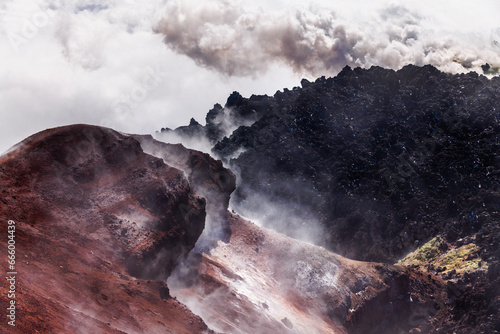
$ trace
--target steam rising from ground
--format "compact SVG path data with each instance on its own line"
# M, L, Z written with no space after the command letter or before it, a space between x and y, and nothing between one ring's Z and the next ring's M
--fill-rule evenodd
M210 249L220 240L227 241L230 233L228 229L227 216L227 209L230 195L234 189L234 175L230 172L222 167L222 164L218 165L206 155L192 152L180 145L166 145L153 140L151 136L136 136L145 152L162 159L168 165L181 170L186 174L186 178L190 180L192 194L204 198L206 202L205 211L206 209L205 227L195 246L194 252L199 252ZM179 206L179 218L189 224L190 218L193 214L187 206Z
M281 198L278 196L267 195L250 189L244 189L245 193L243 200L235 200L234 196L231 197L230 208L234 210L239 214L260 226L286 235L292 238L313 244L320 245L324 244L326 234L321 224L317 213L312 211L303 204L297 201L290 201L288 197ZM286 189L286 185L283 184L278 186L281 190ZM240 179L239 174L236 179ZM305 192L305 189L300 190Z
M171 1L166 6L164 17L155 29L164 36L164 42L172 49L193 59L197 64L228 75L247 76L265 72L272 63L283 63L297 72L315 76L338 71L345 65L367 67L375 65L397 69L407 64L423 65L431 64L444 71L457 72L475 70L481 73L480 66L486 63L500 64L499 30L493 30L487 35L473 35L469 33L456 33L452 28L449 33L441 28L435 31L435 18L421 14L418 10L409 8L404 5L386 5L377 9L369 20L361 22L338 16L332 7L309 6L298 10L286 5L285 9L269 10L260 8L238 1L212 0L194 5L193 1ZM453 12L454 3L447 11ZM371 10L365 7L363 11Z
M318 247L302 243L272 232L261 229L248 222L235 223L236 216L231 216L233 233L230 244L219 242L217 246L197 259L193 256L190 263L184 262L168 280L172 293L195 313L201 316L211 329L225 333L303 333L307 332L322 333L336 333L321 315L328 313L325 291L335 293L342 297L347 295L339 281L339 262L336 256ZM310 300L314 300L314 307L299 307L302 296ZM287 318L291 325L285 325Z
M206 137L201 135L194 135L188 136L180 135L172 130L168 132L163 132L155 134L155 139L166 143L177 144L181 144L187 148L200 151L206 153L210 154L212 147L212 145Z

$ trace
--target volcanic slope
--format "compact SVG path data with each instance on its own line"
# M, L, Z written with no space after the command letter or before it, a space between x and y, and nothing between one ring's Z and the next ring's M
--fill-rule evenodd
M191 255L168 280L173 295L202 317L212 329L226 333L406 333L411 330L428 333L433 332L439 327L439 319L446 317L448 310L446 303L447 295L442 280L401 267L350 260L327 251L323 248L292 239L274 232L263 229L234 214L229 214L231 237L228 243L221 242L208 252Z
M229 197L235 186L234 175L206 154L188 150L181 146L156 142L150 136L124 135L110 129L84 125L74 125L44 131L29 137L0 158L1 218L0 232L7 236L8 221L15 221L16 260L15 265L16 327L1 323L1 333L213 333L212 328L227 333L365 333L369 329L376 334L399 330L434 328L434 320L448 314L443 280L398 266L352 261L315 246L303 243L263 229L227 211ZM10 302L3 272L1 306L5 310ZM421 309L432 310L432 320L414 321ZM0 241L2 249L7 249L7 237ZM178 302L173 293L187 304Z
M0 326L2 333L204 333L211 332L201 319L169 295L169 289L164 281L182 257L192 249L204 229L205 215L205 200L195 196L184 172L166 165L163 160L144 153L137 140L109 129L83 125L76 125L50 129L29 137L0 158L0 214L1 248L7 250L7 221L15 221L16 261L16 327L9 326L4 318ZM6 271L2 269L2 293L0 297L1 308L5 311L10 301L7 296Z

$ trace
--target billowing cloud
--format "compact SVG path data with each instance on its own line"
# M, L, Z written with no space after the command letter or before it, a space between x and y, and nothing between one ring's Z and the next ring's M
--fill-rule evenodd
M153 32L161 6L161 0L149 0L139 5L131 0L108 0L104 1L86 0L26 0L12 1L0 1L0 133L0 154L29 135L47 128L76 123L84 123L108 126L128 133L153 133L163 127L176 127L187 123L192 116L202 122L208 110L216 103L223 103L231 91L238 90L243 94L260 93L270 93L299 81L284 70L279 71L280 81L268 80L278 72L272 70L258 81L250 79L229 80L216 73L199 67L188 59L173 52L163 44L161 36Z
M140 3L130 0L0 0L0 153L32 133L51 127L75 123L106 125L125 132L151 133L163 127L171 128L186 124L192 116L202 123L208 110L216 103L224 104L227 97L235 90L246 96L253 94L273 94L278 90L298 85L302 76L312 79L320 75L333 76L345 64L367 67L374 64L395 69L406 63L424 64L430 63L450 72L473 70L481 71L480 65L486 62L498 66L500 27L496 15L500 10L500 4L495 0L483 0L480 6L457 0L425 0L388 5L388 0L347 2L343 0L314 0L316 4L297 0L256 0L252 2L212 0L148 0Z
M488 34L476 35L449 32L447 27L437 26L433 16L421 14L419 10L399 5L380 3L375 15L363 22L338 15L334 8L315 6L297 9L289 6L284 8L268 10L238 1L211 0L200 3L189 1L169 1L165 7L164 17L154 29L164 36L164 41L168 47L194 60L197 64L228 75L245 76L254 76L266 71L270 65L277 62L289 66L296 72L315 76L339 71L344 65L367 67L374 65L398 69L409 63L418 65L431 64L450 72L462 72L470 70L480 70L480 66L486 63L500 64L499 47Z

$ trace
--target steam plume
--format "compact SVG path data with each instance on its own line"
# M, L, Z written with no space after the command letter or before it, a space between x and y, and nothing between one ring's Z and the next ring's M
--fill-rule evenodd
M447 34L441 30L434 31L431 20L403 6L392 5L381 9L372 21L362 26L339 18L333 10L316 7L301 10L259 11L241 3L222 0L210 0L194 6L192 2L170 2L166 5L165 14L156 27L156 32L163 34L165 43L172 49L193 59L197 64L231 76L248 76L263 72L273 63L280 63L291 67L296 72L316 76L325 72L336 72L346 65L365 67L375 65L397 69L409 63L417 65L431 64L444 71L453 72L481 71L480 66L486 63L500 64L498 41L495 37L498 33L493 31L487 36L467 36L463 34Z

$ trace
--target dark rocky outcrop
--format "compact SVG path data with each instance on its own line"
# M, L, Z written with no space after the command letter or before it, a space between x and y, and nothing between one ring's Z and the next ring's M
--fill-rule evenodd
M206 200L206 210L207 214L205 230L202 237L197 244L199 250L203 249L206 250L216 244L219 240L224 241L228 241L230 237L230 232L227 222L227 210L231 194L235 188L235 175L229 170L224 168L221 161L215 160L205 153L187 149L183 146L179 144L172 145L156 141L150 136L141 136L135 135L145 152L152 155L160 158L168 164L183 171L187 177L192 187L193 195L201 197ZM183 214L190 215L188 211L189 207L181 205L181 209L185 208Z
M334 78L319 78L315 82L301 81L302 87L278 92L272 97L256 95L246 99L233 94L224 108L232 111L212 111L208 114L226 115L229 119L216 124L234 123L230 117L250 115L248 122L222 138L214 128L213 116L207 118L206 130L211 127L213 153L225 161L239 176L238 185L232 199L232 206L243 215L250 217L270 203L279 209L259 217L264 224L294 237L302 237L309 224L313 232L318 221L321 231L315 234L315 242L350 258L373 261L394 262L438 235L451 247L460 247L473 240L481 260L495 267L500 259L500 157L500 77L490 79L475 73L452 75L443 73L431 66L418 67L409 65L397 71L374 67L369 70L345 68ZM481 299L485 304L473 303L482 319L499 317L489 313L499 301L498 289L491 289L493 282L482 269L479 274L477 291L472 288L469 300ZM464 328L471 325L479 334L499 330L498 323L490 319L480 326L470 321ZM456 300L456 312L468 312L472 304ZM459 281L464 278L452 272L445 278ZM491 298L484 297L484 291L494 291ZM297 223L292 217L301 217Z
M337 251L358 259L392 261L438 233L446 232L448 239L455 240L481 231L491 237L494 220L500 218L496 204L499 188L497 171L500 166L497 155L500 132L499 117L500 79L489 80L474 73L454 76L442 73L429 66L421 68L409 66L397 72L375 68L367 70L345 68L336 78L322 78L304 88L276 94L274 98L275 107L250 127L242 127L215 145L214 152L230 159L236 151L245 151L230 162L241 173L241 183L236 193L235 204L242 203L250 192L266 194L268 198L283 199L318 214L319 219L329 232L322 243ZM498 235L485 243L491 254L498 240Z
M393 261L431 237L444 232L449 240L454 241L471 234L488 235L484 243L490 255L497 257L498 236L493 222L499 218L498 193L500 118L498 113L500 93L500 78L488 79L475 73L451 75L440 72L431 66L407 66L396 72L375 67L368 70L346 68L335 78L321 78L312 83L303 80L303 87L276 93L274 97L252 97L246 100L234 92L225 106L240 117L250 114L249 109L256 111L247 119L252 125L239 127L229 136L215 142L213 152L225 160L241 174L234 200L236 208L252 193L265 194L267 199L284 201L316 214L329 232L321 243L336 251L357 259ZM213 128L215 124L207 122L206 128Z

